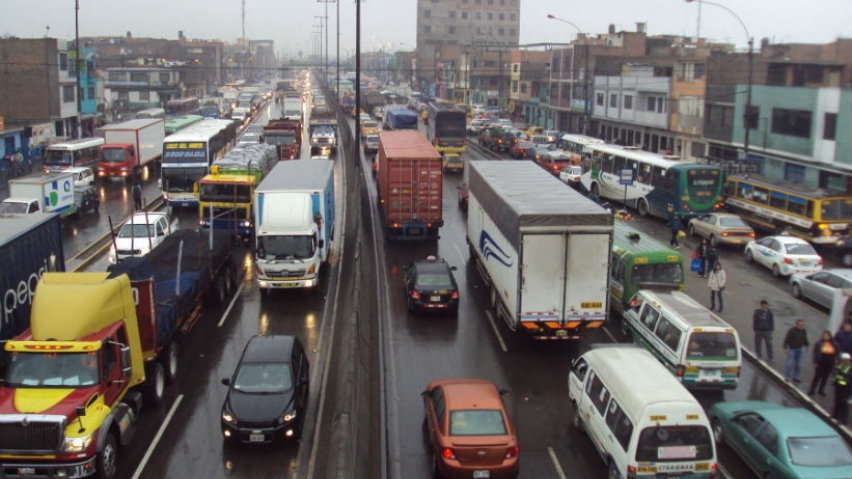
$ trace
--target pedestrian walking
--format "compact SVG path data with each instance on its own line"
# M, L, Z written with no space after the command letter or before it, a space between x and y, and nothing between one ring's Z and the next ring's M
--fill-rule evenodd
M718 251L716 247L713 243L709 243L707 251L707 260L706 264L707 270L705 271L713 271L716 263L718 262L719 256Z
M793 327L788 330L783 342L783 348L787 356L785 367L785 381L791 380L796 383L800 382L799 375L800 377L802 359L804 352L809 345L807 337L807 332L805 328L804 320L798 319Z
M24 173L24 159L20 149L19 148L14 151L11 157L11 161L14 169L15 176L22 176Z
M670 245L676 249L680 249L679 240L679 235L683 230L683 223L681 219L679 214L675 212L671 217L671 218L666 225L671 229L671 234Z
M850 353L848 354L852 355L852 321L848 321L844 322L840 330L836 333L834 338L838 345L841 352Z
M707 239L703 238L696 248L693 257L701 260L701 264L699 272L697 273L699 277L703 278L704 276L710 272L706 269L707 265L707 257L709 246Z
M825 386L834 367L837 363L840 352L838 344L832 337L830 331L824 330L820 339L813 347L813 360L815 367L815 373L807 395L813 395L817 391L821 396L825 396Z
M841 424L846 424L848 419L849 399L852 394L852 356L848 353L840 353L840 364L835 366L832 382L835 388L834 409L832 416L835 419Z
M723 269L721 263L715 262L713 269L708 276L708 287L710 290L710 310L715 310L716 300L718 298L719 307L718 310L719 313L723 312L724 307L723 298L723 292L725 288L727 280L726 273Z
M139 182L134 182L132 189L132 194L134 201L134 206L136 211L141 211L143 208L142 195L142 191L141 186Z
M764 343L765 345L769 363L774 364L774 357L772 345L772 337L774 330L774 313L769 309L767 300L760 300L760 307L755 310L753 314L753 326L755 346L755 352L758 359L763 359L762 351Z

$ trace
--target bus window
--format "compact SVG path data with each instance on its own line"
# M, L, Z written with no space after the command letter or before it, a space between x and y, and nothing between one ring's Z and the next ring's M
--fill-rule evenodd
M769 198L769 203L770 207L775 208L782 210L786 210L787 195L783 193L772 191Z
M666 317L662 317L659 322L655 335L665 343L667 347L674 351L678 350L679 343L681 338L682 332L673 325Z
M665 178L666 170L658 166L654 166L651 173L651 184L655 187L659 187L663 188L665 184L664 182Z
M659 312L648 305L642 312L640 317L640 321L647 327L649 331L654 331L659 317Z
M753 189L752 185L748 184L740 183L739 186L739 190L737 196L747 200L751 200L753 196Z
M837 199L833 200L822 200L821 216L821 220L844 220L852 218L852 203L848 200Z
M613 155L603 155L601 162L601 171L607 173L612 173Z
M612 279L619 282L623 282L624 278L624 262L617 258L613 257L612 264Z
M761 187L754 187L753 194L753 201L764 204L768 204L769 193L768 189Z
M620 176L621 171L625 168L626 164L626 160L622 157L617 156L613 158L613 168L612 172L615 174Z
M805 209L807 201L803 198L790 195L788 198L787 207L787 211L793 214L801 215L805 215Z
M727 196L736 196L737 188L737 182L733 181L729 181L725 183L724 190L724 194Z
M668 170L663 171L664 179L663 183L661 187L666 190L673 192L678 191L678 186L680 182L680 171L672 169Z

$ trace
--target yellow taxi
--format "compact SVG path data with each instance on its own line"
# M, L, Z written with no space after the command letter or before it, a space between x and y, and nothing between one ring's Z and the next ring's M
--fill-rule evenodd
M456 153L443 153L443 171L446 173L462 173L464 169L464 162L460 154Z

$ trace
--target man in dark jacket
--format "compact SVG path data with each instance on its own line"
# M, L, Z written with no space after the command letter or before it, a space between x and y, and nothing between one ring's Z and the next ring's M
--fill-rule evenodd
M852 356L848 353L841 353L840 357L841 361L834 369L834 375L832 381L835 388L835 394L834 409L832 417L840 423L845 425L848 419L849 399L852 392Z
M774 314L768 307L768 302L765 300L761 300L759 308L754 311L753 316L753 326L755 346L755 352L759 360L763 360L762 349L764 343L767 351L767 356L769 363L774 363L774 357L772 345L772 336L774 329Z
M799 378L801 369L802 357L809 343L807 337L807 333L803 319L798 319L795 326L789 329L785 337L783 344L784 351L788 354L785 367L785 381L801 382Z
M843 323L840 330L836 333L834 339L838 344L841 352L852 354L852 321L847 320L847 321Z

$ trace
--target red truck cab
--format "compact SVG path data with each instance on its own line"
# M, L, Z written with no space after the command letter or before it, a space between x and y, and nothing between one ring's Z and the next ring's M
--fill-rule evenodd
M114 177L126 179L132 175L134 167L138 162L134 145L130 144L105 144L99 148L97 172L98 178L107 178Z

